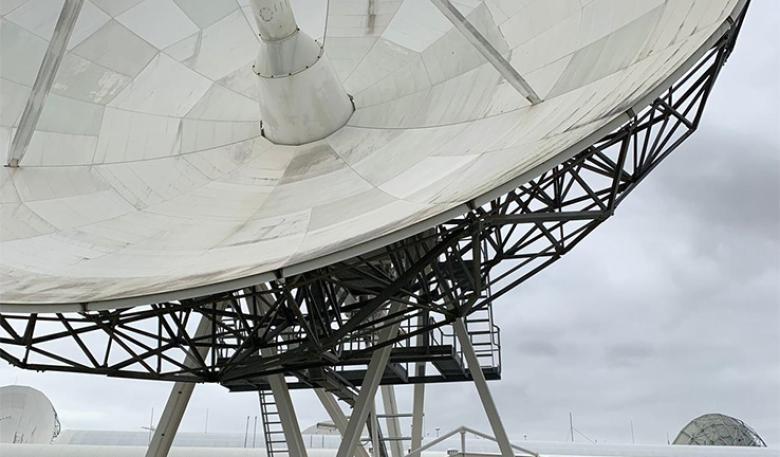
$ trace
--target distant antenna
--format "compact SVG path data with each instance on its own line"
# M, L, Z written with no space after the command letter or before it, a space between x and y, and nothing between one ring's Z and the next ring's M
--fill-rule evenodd
M152 435L152 433L154 429L154 409L152 406L150 417L149 429L149 433L148 442L151 443Z
M632 440L632 444L635 444L635 438L634 431L633 422L631 419L630 424L631 436Z
M578 429L574 427L573 422L573 415L570 411L569 415L570 421L570 432L571 442L573 443L575 442L574 435L575 432L592 444L597 444L597 440L592 439L588 436L586 435Z
M570 421L570 436L572 444L574 442L575 442L574 434L573 417L572 413L570 411L569 415Z
M205 417L204 436L208 431L208 427L209 411L207 407Z

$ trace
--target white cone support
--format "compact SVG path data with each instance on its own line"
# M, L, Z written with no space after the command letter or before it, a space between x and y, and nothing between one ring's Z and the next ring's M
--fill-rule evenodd
M468 368L481 400L484 409L500 449L502 457L514 457L514 452L489 389L477 357L475 353L463 319L459 318L452 324L461 346Z
M403 457L404 454L402 442L400 439L402 436L397 404L395 393L394 386L391 385L387 386L381 386L381 391L383 402L384 411L386 416L387 434L387 438L390 438L389 442L390 452L392 457Z
M360 441L361 432L371 411L378 388L388 362L392 348L392 344L374 351L369 364L356 402L338 450L335 457L348 457L353 455ZM382 329L379 333L378 342L383 342L393 338L397 335L400 325L400 321ZM394 314L403 310L405 305L398 303L392 303L389 313Z
M145 457L167 457L187 406L195 387L195 383L176 382L171 391L146 453ZM204 316L201 316L194 338L197 340L207 334L211 329L212 322ZM197 366L197 358L190 352L185 359L184 365L190 368ZM198 354L202 360L208 355L209 350L208 346L197 347Z
M341 434L343 436L346 431L348 423L348 419L341 408L340 408L336 399L332 394L321 388L315 389L315 393L328 414ZM355 449L354 457L370 457L367 451L362 445L358 445Z
M254 70L258 77L259 99L262 123L262 135L276 144L297 145L313 142L326 137L345 125L354 111L352 101L325 55L325 47L299 30L289 0L251 0L261 39Z

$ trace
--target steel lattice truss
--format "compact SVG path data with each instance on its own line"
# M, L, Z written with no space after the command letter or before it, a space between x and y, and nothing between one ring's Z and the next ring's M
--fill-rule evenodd
M302 386L332 386L343 381L340 368L365 364L372 350L392 343L399 364L430 360L441 346L460 354L448 328L457 317L488 313L493 302L566 254L613 213L618 205L655 167L697 129L708 95L733 46L741 24L740 18L692 70L641 113L630 113L631 120L587 149L496 200L426 232L363 255L299 275L220 294L125 309L59 314L0 314L0 356L16 366L28 369L92 373L131 378L196 382L219 382L231 388L262 388L263 376L279 372L298 377ZM491 318L475 320L471 322L487 322L487 327L469 326L473 340L484 334L492 341L480 354L485 367L500 371L496 330ZM392 341L376 342L377 331L400 321L402 330ZM401 382L447 381L446 377L414 379L398 375ZM388 313L392 303L403 304L400 312Z

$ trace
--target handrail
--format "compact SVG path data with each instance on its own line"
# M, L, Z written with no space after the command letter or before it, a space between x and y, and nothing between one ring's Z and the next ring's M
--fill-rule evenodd
M461 434L464 438L466 433L470 433L476 436L492 441L497 442L496 438L489 435L464 426L462 426L436 439L417 449L411 451L403 457L410 457L414 455L418 455L422 452L457 434ZM510 443L510 446L515 449L534 457L539 457L541 456L537 453L522 447ZM465 456L466 452L465 447L465 439L461 439L461 453Z

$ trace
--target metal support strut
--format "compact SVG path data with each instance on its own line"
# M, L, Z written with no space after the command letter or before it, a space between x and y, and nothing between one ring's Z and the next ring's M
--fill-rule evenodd
M343 437L346 431L348 423L348 419L347 417L338 405L336 398L332 394L321 388L319 388L314 390L321 403L326 410L334 424ZM355 450L354 457L369 457L369 455L365 448L361 445L356 445Z
M168 454L195 387L195 383L175 382L160 419L146 453L145 457L166 457ZM187 367L197 367L198 359L204 360L210 350L209 346L205 345L193 349L197 354L189 353L184 363ZM194 337L195 341L207 335L211 330L212 322L205 316L201 316Z
M18 167L29 145L57 73L58 69L66 51L67 45L71 36L83 4L83 0L66 0L63 5L50 42L42 61L25 108L20 119L17 131L13 139L8 156L7 167Z
M379 384L388 362L393 345L386 345L373 353L359 394L345 432L337 452L337 457L349 457L354 455L355 449L359 444L362 429L371 411ZM401 323L397 321L379 332L379 342L385 342L393 339L398 332ZM393 303L390 307L389 315L397 314L407 306L402 303Z
M282 375L272 375L267 377L271 387L271 396L267 392L260 392L262 415L266 447L268 457L307 457L307 453L289 390ZM274 426L280 426L281 430L277 430L276 435L283 435L284 440L279 440L274 434ZM278 449L277 444L286 445L283 449Z
M467 40L471 43L502 76L507 82L533 105L539 104L543 101L530 85L519 73L511 63L506 60L473 24L467 20L457 8L448 0L430 0L440 11Z
M464 323L463 318L458 318L454 323L453 327L459 340L471 375L480 397L484 409L500 449L502 457L514 457L514 453L510 442L501 420L496 406L488 387L478 359L474 351L471 341Z

